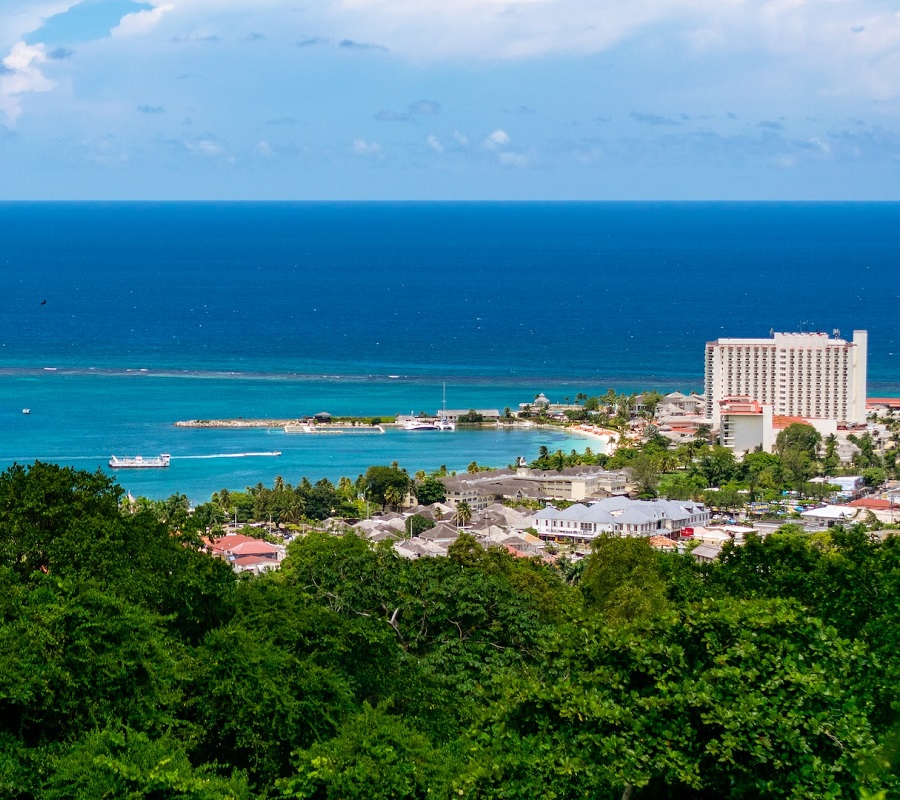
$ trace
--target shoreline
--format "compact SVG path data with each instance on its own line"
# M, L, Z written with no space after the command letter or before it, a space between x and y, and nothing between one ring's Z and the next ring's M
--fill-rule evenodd
M579 433L591 437L604 440L607 444L610 437L614 437L616 443L623 435L619 432L598 426L583 424L568 426L564 429L570 432Z

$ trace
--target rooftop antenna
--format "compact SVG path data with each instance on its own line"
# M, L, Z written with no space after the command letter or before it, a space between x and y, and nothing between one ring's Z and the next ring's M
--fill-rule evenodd
M834 328L832 332L833 336L836 340L840 338L840 329L836 328Z

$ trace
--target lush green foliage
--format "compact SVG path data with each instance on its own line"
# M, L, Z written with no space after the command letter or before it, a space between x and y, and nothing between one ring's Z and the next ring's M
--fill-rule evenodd
M445 558L405 560L358 537L312 533L293 542L281 571L245 582L194 546L197 529L177 498L163 509L122 510L120 490L104 477L38 463L0 476L0 799L135 798L202 800L217 798L616 798L863 798L900 790L900 540L873 541L860 529L811 536L789 531L727 549L720 563L699 565L688 556L660 554L637 539L602 539L585 563L559 567L482 548L464 533ZM401 470L386 466L367 476L370 496L385 494ZM347 495L367 483L357 485L319 488ZM214 504L243 501L232 493Z
M433 476L427 476L413 486L413 491L418 502L423 505L430 505L438 502L443 503L446 499L446 489L443 483Z

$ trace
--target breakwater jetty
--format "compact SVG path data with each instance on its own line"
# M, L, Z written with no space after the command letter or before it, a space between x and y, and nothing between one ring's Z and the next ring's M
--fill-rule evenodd
M192 428L240 429L263 428L268 429L279 428L288 433L363 432L385 432L380 424L372 425L369 421L359 420L340 420L324 423L311 420L299 420L295 418L274 418L256 419L233 418L229 419L199 419L178 421L174 423L176 427Z
M266 428L283 427L297 422L296 418L286 419L254 419L234 418L236 419L183 420L174 422L176 427L193 428Z

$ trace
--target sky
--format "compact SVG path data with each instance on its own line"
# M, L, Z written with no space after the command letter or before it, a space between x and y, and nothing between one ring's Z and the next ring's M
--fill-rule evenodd
M900 0L278 0L0 0L0 200L900 200Z

